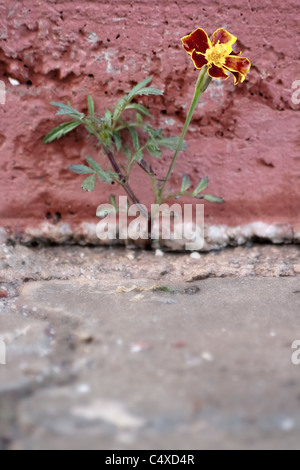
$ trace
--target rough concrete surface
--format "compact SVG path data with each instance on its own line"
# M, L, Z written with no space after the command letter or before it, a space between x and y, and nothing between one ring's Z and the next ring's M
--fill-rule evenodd
M299 61L299 6L297 0L233 1L226 5L220 0L208 2L196 0L177 1L120 0L116 2L72 0L67 1L22 0L2 2L0 6L0 79L6 86L6 105L0 105L0 135L1 199L0 226L5 227L17 238L26 231L38 228L48 240L58 226L63 234L76 232L82 222L95 222L96 206L107 201L112 188L103 186L92 195L80 191L81 178L66 170L70 164L83 162L86 155L91 155L105 166L105 160L81 128L59 142L44 147L41 140L49 130L60 122L49 102L54 101L69 101L84 112L87 107L86 97L90 92L95 98L97 113L102 116L107 108L112 108L125 91L147 76L154 75L153 84L164 90L164 97L144 98L140 100L151 107L154 117L152 123L163 128L167 135L179 135L191 100L197 76L189 57L182 49L180 38L198 27L203 27L210 35L219 27L225 27L239 38L237 46L251 61L253 65L245 83L235 88L232 80L222 83L216 80L209 88L196 112L187 137L188 149L177 165L172 184L179 185L183 173L190 174L194 186L204 175L210 178L209 193L224 197L226 204L222 206L207 204L207 224L233 227L258 222L274 225L281 223L290 226L289 233L300 232L299 207L299 104L291 98L300 94L291 85L300 78ZM142 181L142 174L137 171L130 182L144 202L151 203L151 189ZM162 161L151 160L159 176L164 176L172 154L166 152Z
M294 449L300 449L299 377L300 365L292 364L292 343L300 337L300 278L299 247L291 246L275 247L266 245L206 254L179 255L117 249L67 247L35 248L0 246L0 340L6 343L6 365L0 365L0 448L5 449Z

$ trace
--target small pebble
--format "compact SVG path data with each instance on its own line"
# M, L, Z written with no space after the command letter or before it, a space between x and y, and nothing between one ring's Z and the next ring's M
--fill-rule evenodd
M157 249L155 253L155 256L158 257L163 257L164 256L164 252L162 250L158 249Z
M193 259L200 259L201 257L200 253L196 252L192 252L194 253L191 253L190 257Z
M151 345L147 343L141 342L133 344L132 343L131 349L131 353L139 353L149 351L152 349Z
M300 264L296 265L294 265L294 271L296 274L300 274Z
M20 84L21 83L17 80L11 77L8 77L8 79L11 85L14 86L19 86Z
M207 352L204 352L201 357L203 357L201 358L208 362L213 362L214 360L214 358L211 353Z
M184 291L185 294L190 295L194 295L200 292L201 291L200 287L196 286L191 286L193 287L186 288Z
M0 293L0 299L7 298L8 296L8 295L7 291L3 289L3 291L1 288Z
M82 395L90 393L91 389L89 385L87 384L81 384L76 387L76 391L77 393Z

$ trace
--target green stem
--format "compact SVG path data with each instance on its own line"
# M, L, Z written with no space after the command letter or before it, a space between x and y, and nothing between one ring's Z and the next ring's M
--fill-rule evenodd
M187 131L193 115L196 108L202 95L206 90L210 83L212 79L208 74L206 66L200 72L197 82L193 99L180 137L178 143L176 150L171 163L166 177L163 185L159 193L160 197L162 197L163 193L168 182L172 174L174 166L176 162L185 137Z
M92 122L87 121L86 119L85 123L91 133L97 138L108 158L114 171L118 176L119 183L123 188L126 192L129 198L133 203L137 205L142 215L147 218L149 217L148 212L144 210L139 200L135 195L135 194L129 185L128 180L128 176L124 176L119 166L116 161L112 152L109 147L105 145L102 141L101 136L100 136L96 125Z
M131 123L124 125L120 125L120 126L114 129L117 133L118 132L122 130L128 129L130 127L136 128L137 127L143 128L143 125L142 125L138 123Z
M129 178L131 171L133 166L136 161L135 154L134 154L129 163L128 166L126 174L127 178ZM143 146L138 149L140 151L144 151L144 150L146 147L146 145Z

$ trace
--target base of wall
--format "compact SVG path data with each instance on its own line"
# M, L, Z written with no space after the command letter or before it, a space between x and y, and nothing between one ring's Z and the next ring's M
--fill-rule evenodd
M71 228L69 224L61 223L54 225L48 222L45 222L35 227L29 226L24 228L21 232L9 232L0 226L0 243L15 242L27 245L31 245L35 243L68 244L91 245L127 245L131 244L142 247L146 246L148 242L144 240L135 241L128 239L129 240L102 241L97 237L96 230L97 224L85 222ZM244 225L233 227L222 225L216 225L206 226L205 231L205 240L204 245L201 251L217 250L228 247L245 245L248 242L257 241L268 242L276 244L290 243L300 243L300 224L293 226L287 223L269 224L259 221ZM152 242L153 248L163 248L172 251L185 251L187 240L162 240Z

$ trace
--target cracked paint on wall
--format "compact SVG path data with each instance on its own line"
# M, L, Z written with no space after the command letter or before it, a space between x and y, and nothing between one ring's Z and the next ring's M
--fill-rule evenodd
M178 186L181 173L189 173L195 186L200 178L208 175L210 179L209 193L225 197L224 206L206 205L206 223L212 226L238 227L259 222L269 225L286 224L299 234L300 218L300 171L299 106L292 103L292 83L300 77L299 5L296 0L265 2L235 0L229 4L215 0L211 2L188 0L182 3L167 0L158 2L120 0L115 2L71 0L64 2L57 0L48 1L22 0L0 4L0 79L6 85L6 104L0 106L0 165L2 178L0 192L0 225L18 236L46 222L54 227L66 224L73 234L82 223L95 223L95 212L98 205L107 201L111 191L118 195L116 189L101 186L93 195L80 191L80 178L66 170L70 164L83 162L85 155L92 155L105 167L105 157L98 153L82 128L58 142L48 146L42 145L42 137L59 122L49 101L69 101L82 112L87 110L86 95L93 94L97 110L101 115L138 81L153 74L153 84L165 91L164 97L142 98L141 102L152 107L154 117L153 124L162 127L166 133L179 134L192 96L197 74L181 46L180 38L200 25L211 33L220 26L226 27L239 38L237 46L254 64L244 84L234 88L232 81L213 83L196 111L187 139L189 146L184 158L179 160L172 182ZM141 184L141 175L137 169L132 182L140 196L151 202L151 188ZM152 162L157 172L162 175L171 154L165 151L164 160Z

